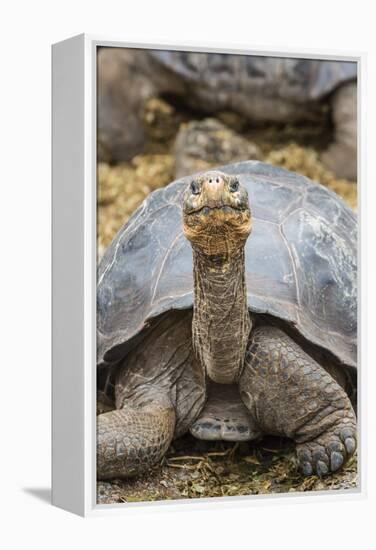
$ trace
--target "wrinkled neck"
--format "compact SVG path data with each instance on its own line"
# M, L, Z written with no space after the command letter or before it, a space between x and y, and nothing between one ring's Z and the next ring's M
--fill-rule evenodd
M194 297L193 332L193 344L196 354L203 365L208 375L213 381L226 384L236 382L242 369L248 339L251 326L247 305L247 298L245 278L245 272L244 247L232 255L211 257L201 253L193 248Z

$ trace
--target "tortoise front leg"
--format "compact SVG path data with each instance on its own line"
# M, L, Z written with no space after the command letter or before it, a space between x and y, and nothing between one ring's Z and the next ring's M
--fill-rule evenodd
M350 401L346 393L327 372L282 331L274 327L259 327L253 332L246 356L245 365L240 380L240 392L243 401L265 433L289 437L295 440L297 444L296 450L300 469L305 476L315 473L321 476L339 469L354 452L356 447L356 417Z
M155 402L141 408L130 407L126 405L123 408L102 414L97 417L97 477L102 480L127 477L144 472L161 460L168 448L173 436L175 424L175 413L173 407L164 402Z

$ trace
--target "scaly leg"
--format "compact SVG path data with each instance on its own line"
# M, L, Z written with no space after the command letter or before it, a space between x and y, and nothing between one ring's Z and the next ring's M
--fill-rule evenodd
M338 470L354 452L356 448L356 417L350 401L346 393L326 371L282 331L274 327L260 327L253 331L239 385L242 399L262 430L266 433L288 437L295 440L299 466L304 476L316 473L321 476Z
M142 408L130 407L126 405L123 408L102 414L97 417L97 478L103 480L107 479L128 477L146 471L160 460L168 449L173 436L175 424L175 413L167 398L150 403Z

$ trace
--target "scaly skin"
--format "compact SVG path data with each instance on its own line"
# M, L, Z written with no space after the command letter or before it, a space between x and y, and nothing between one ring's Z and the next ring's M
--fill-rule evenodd
M102 480L116 478L129 477L143 472L158 463L167 451L173 436L175 424L175 411L167 399L160 402L156 399L151 405L138 409L125 406L124 408L99 415L97 419L97 477Z
M241 370L251 325L247 306L244 261L244 245L251 231L252 223L248 197L246 189L240 185L238 179L219 172L213 171L202 175L192 182L185 196L183 212L183 229L185 235L191 243L193 252L194 298L192 330L193 346L197 357L211 380L219 383L230 384L237 381Z
M332 377L291 339L278 328L267 326L255 329L251 337L239 386L242 399L263 432L293 438L297 444L296 450L300 469L304 475L317 474L321 476L338 470L354 452L356 447L356 417L348 396Z
M227 384L238 380L243 363L251 326L250 318L245 297L246 291L244 272L241 267L244 263L244 250L242 249L235 256L227 260L209 258L195 251L193 255L194 273L194 312L192 324L192 330L193 346L197 356L211 379L216 382ZM232 345L236 340L236 346Z

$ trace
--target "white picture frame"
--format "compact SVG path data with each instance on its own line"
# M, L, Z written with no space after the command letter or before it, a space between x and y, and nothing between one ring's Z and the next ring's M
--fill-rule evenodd
M83 516L120 513L144 506L199 507L236 505L243 506L266 505L272 500L279 503L318 499L350 499L364 498L366 491L365 439L363 425L365 406L365 382L366 374L361 367L359 377L359 444L358 457L359 485L355 490L313 492L304 494L236 497L225 497L210 499L101 505L96 505L96 418L95 414L96 398L96 194L96 50L100 46L164 49L312 58L352 61L358 63L358 163L359 239L359 306L358 313L359 363L363 368L362 353L365 344L363 330L365 315L364 293L365 283L363 227L365 223L364 151L364 115L363 111L365 58L363 53L347 54L335 52L258 49L249 45L236 49L227 44L135 44L87 35L80 35L52 45L52 147L53 283L52 410L52 501L54 505Z

